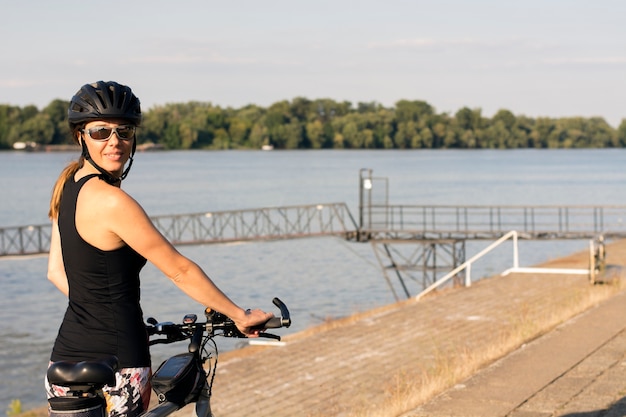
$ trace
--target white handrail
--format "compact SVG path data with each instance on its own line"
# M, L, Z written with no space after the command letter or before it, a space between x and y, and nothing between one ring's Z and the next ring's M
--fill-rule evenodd
M557 274L580 275L588 275L590 278L590 282L593 283L595 278L595 270L596 268L594 255L595 253L594 241L590 239L589 246L589 269L556 268L546 268L534 267L520 268L519 266L515 266L502 272L500 276L505 276L511 273L526 273L549 274Z
M453 270L426 288L414 298L417 300L435 289L445 283L464 269L466 270L465 279L465 287L471 286L471 264L498 246L505 241L511 238L513 239L513 267L505 271L500 275L507 275L512 272L527 273L542 273L565 274L590 274L591 269L574 269L540 268L519 268L519 262L518 239L518 231L512 230L504 235L493 243Z
M513 238L514 246L513 262L515 268L519 266L519 262L517 244L517 239L518 235L517 231L514 230L507 233L503 236L474 256L426 288L419 294L415 298L419 300L421 297L435 289L444 283L464 269L467 269L466 273L465 282L466 287L471 286L471 264L495 248L508 239Z

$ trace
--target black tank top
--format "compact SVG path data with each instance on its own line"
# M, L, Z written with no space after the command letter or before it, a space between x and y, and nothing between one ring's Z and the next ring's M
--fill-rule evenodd
M95 175L89 175L76 182L71 177L65 184L61 200L58 221L61 240L62 254L69 285L69 304L53 348L51 361L68 360L76 361L85 360L94 360L111 355L117 356L121 367L150 367L150 359L147 336L140 304L140 289L139 272L147 261L127 245L113 251L103 251L84 241L76 229L75 218L77 197L83 185Z

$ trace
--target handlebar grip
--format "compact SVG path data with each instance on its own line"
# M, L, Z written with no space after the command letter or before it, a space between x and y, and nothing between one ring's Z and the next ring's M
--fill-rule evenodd
M275 317L270 319L263 325L259 327L262 327L267 329L272 328L274 328L289 327L291 323L290 324L290 319L285 320L284 318L280 317Z
M291 324L290 313L286 305L276 296L272 301L274 305L280 309L282 317L277 319L279 324L272 326L270 324L271 322L273 325L277 318L270 319L266 327L268 328L289 327Z
M264 323L253 327L256 329L269 329L274 328L289 327L291 324L290 314L288 309L286 306L279 298L276 297L272 300L274 305L280 309L281 313L281 317L274 317L270 319Z

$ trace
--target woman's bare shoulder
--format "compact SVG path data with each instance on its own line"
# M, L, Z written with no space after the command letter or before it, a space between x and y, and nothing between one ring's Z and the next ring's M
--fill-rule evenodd
M104 181L97 178L88 180L81 191L81 195L99 205L106 207L111 205L115 206L129 204L137 204L133 198L121 188L111 185Z

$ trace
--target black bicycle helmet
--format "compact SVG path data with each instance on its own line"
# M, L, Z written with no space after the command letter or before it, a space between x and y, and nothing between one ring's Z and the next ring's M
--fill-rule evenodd
M100 81L90 84L85 84L81 88L71 99L68 111L68 120L71 130L80 124L95 120L118 119L128 120L132 124L139 125L142 118L139 99L133 93L130 87L111 81L106 82Z

